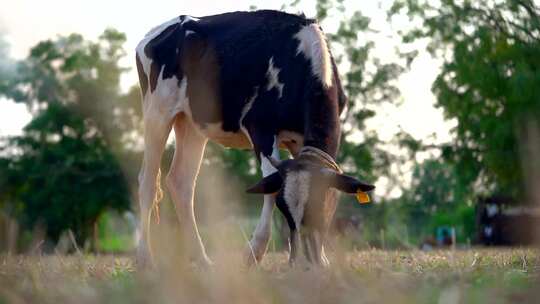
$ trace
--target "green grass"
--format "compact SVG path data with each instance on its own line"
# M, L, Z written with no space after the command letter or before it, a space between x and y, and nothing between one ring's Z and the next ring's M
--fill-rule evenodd
M133 260L127 256L4 256L0 257L0 303L240 303L497 303L534 302L540 294L537 288L539 282L540 256L538 251L531 249L475 249L464 251L391 251L371 250L330 254L332 265L329 269L317 269L303 263L292 269L288 267L286 254L270 253L258 268L249 270L242 266L238 253L228 253L215 258L216 265L209 269L201 269L172 260L163 260L156 269L143 273L135 271Z

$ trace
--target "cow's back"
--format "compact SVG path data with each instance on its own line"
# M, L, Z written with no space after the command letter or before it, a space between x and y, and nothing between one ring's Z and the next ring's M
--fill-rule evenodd
M318 39L326 49L326 42L314 20L301 16L268 10L252 12L236 12L197 18L183 15L151 31L138 47L138 64L147 76L149 91L153 90L161 78L174 77L178 78L178 87L186 92L177 109L190 115L202 130L218 128L225 133L239 133L245 123L253 121L275 133L285 130L303 134L306 116L306 104L315 100L314 96L325 94L323 90L325 76L317 75L316 65L310 57L314 51L306 52L316 41L302 41L302 39ZM329 50L325 49L321 53L329 66ZM335 69L326 65L325 69L335 75ZM304 33L306 28L314 33Z

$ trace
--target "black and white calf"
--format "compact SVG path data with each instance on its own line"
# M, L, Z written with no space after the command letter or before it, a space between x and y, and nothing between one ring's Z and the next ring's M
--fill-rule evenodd
M338 149L340 134L339 115L346 103L336 66L329 50L325 36L316 22L301 16L275 11L258 11L254 12L236 12L198 18L187 16L180 16L151 30L138 45L136 59L143 99L144 131L145 146L143 163L139 178L142 235L138 250L138 258L141 263L149 258L148 230L150 209L159 199L160 162L169 132L174 128L176 140L175 154L166 181L179 218L193 254L204 262L209 262L195 223L193 204L194 187L206 142L211 140L228 147L253 149L261 165L264 179L248 192L265 194L261 217L251 240L247 255L249 262L261 259L266 251L271 229L271 218L274 201L285 217L291 230L291 262L295 258L298 246L298 231L302 226L306 231L305 245L308 257L315 263L326 263L322 242L335 209L336 197L334 188L350 193L372 190L372 186L342 175L334 161ZM279 162L278 148L287 148L296 159Z

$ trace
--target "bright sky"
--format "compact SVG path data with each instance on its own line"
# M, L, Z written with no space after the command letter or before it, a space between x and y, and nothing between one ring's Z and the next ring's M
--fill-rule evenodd
M126 34L128 55L124 64L134 68L133 51L139 40L153 27L181 14L200 16L238 10L248 10L251 4L261 9L279 9L286 0L250 0L216 1L198 0L192 1L170 0L139 1L107 0L50 0L46 1L30 0L3 0L0 13L0 33L5 34L10 45L11 56L19 60L27 56L29 48L41 40L75 32L83 34L84 38L95 39L107 27L113 27ZM430 143L450 141L449 130L451 125L443 120L442 111L433 107L434 97L430 90L433 81L438 72L439 63L423 53L414 62L411 70L400 78L398 85L402 93L402 105L398 107L390 106L383 108L374 119L370 121L369 127L377 129L382 139L390 139L400 126L416 138L425 139ZM380 57L393 59L393 47L400 41L388 37L392 30L386 19L384 8L392 1L356 1L351 1L347 8L347 12L359 9L372 20L371 28L378 31L376 54ZM0 100L0 136L19 134L21 129L31 118L24 107L5 100ZM315 12L314 0L305 0L298 8L308 16L313 16ZM123 80L124 87L128 87L136 82L136 74L133 69ZM431 140L432 133L436 135L435 140Z

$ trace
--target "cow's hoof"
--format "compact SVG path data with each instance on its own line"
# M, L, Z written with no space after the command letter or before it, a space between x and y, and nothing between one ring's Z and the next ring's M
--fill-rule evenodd
M215 264L208 256L204 255L201 259L198 260L198 264L203 268L210 268L214 266Z
M251 246L247 246L244 250L243 257L244 263L247 267L251 267L259 264L264 256L265 250L257 250Z
M190 260L190 264L191 264L193 268L198 269L205 270L203 269L208 269L212 268L215 264L205 253L204 255L197 257L192 257Z
M325 254L323 253L321 257L321 261L320 266L323 268L329 268L330 266L330 262Z

